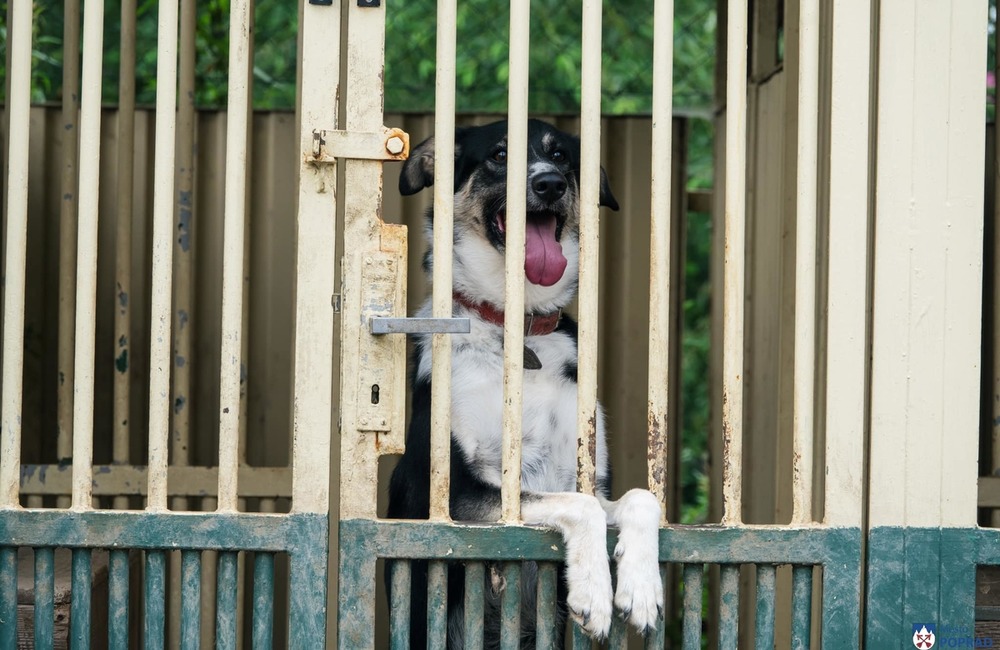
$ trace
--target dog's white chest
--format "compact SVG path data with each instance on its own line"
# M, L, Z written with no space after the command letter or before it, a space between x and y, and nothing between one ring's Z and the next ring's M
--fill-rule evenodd
M541 369L525 371L523 389L522 444L522 489L538 492L574 491L576 482L577 388L575 381L566 375L567 366L576 367L576 345L569 335L558 331L548 335L531 337L526 341L542 363ZM499 486L501 479L501 457L503 390L503 350L498 328L474 319L471 334L454 336L452 359L452 433L473 471L485 482ZM598 419L598 468L603 467L606 454L602 413ZM418 372L422 376L430 371L430 354L426 347L422 350Z

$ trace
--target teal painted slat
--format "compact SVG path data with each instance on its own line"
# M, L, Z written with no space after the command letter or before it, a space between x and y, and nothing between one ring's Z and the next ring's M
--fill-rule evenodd
M365 527L344 526L341 522L339 528L338 631L338 648L374 649L372 631L374 627L376 557L371 539L364 536ZM295 647L310 650L309 646L302 644ZM294 635L289 633L289 644L293 643ZM294 573L295 557L291 558ZM293 580L293 599L296 588ZM325 585L325 574L322 579Z
M545 562L538 565L536 628L536 650L555 650L557 636L556 631L556 611L558 571L556 564Z
M811 642L811 617L813 582L813 566L795 566L793 570L792 585L792 622L791 635L792 650L808 650Z
M19 510L3 512L0 518L0 544L12 546L49 545L70 548L132 548L144 550L165 549L165 540L170 540L170 548L175 550L194 549L227 551L235 549L257 551L291 552L300 549L307 551L317 545L326 547L328 520L326 515L299 513L279 516L255 513L219 513L103 511L73 512L61 510Z
M392 563L391 568L390 636L390 648L395 650L409 648L411 613L411 562L403 560L399 560Z
M756 568L757 575L756 584L755 646L759 650L773 650L775 634L775 590L776 570L773 565L761 565Z
M468 562L465 566L464 611L465 624L464 637L466 646L470 648L483 648L484 626L484 603L485 565L480 562Z
M443 561L429 561L428 566L428 610L427 614L428 628L428 648L446 648L447 612L447 583L448 565Z
M736 650L738 646L739 616L739 565L723 565L721 569L719 623L719 646L721 650Z
M612 620L607 642L607 650L626 650L627 646L627 624L624 618L616 614L612 616Z
M340 522L340 537L367 541L376 555L385 559L447 557L454 560L512 561L516 560L561 561L565 560L565 546L559 534L551 530L530 526L497 526L397 520L345 520ZM726 528L714 526L663 527L659 533L660 561L673 563L738 564L752 563L781 564L814 564L828 562L845 546L856 547L859 529L832 527L791 528L786 526L741 528ZM609 530L609 553L614 550L618 532Z
M854 650L860 646L861 614L861 533L859 529L853 529L853 533L845 536L836 543L830 545L830 557L823 566L822 635L822 646L824 650L837 649ZM888 647L894 647L899 641L895 638ZM875 645L866 647L877 648L886 646Z
M683 617L682 634L684 650L701 650L702 634L702 611L704 566L699 564L685 564L683 570Z
M905 572L905 536L902 528L886 527L875 527L869 532L866 606L865 645L870 648L895 647L900 643L900 633L903 623ZM824 589L833 572L824 568ZM824 602L824 613L830 605ZM827 636L824 622L824 643ZM824 594L824 601L829 599Z
M581 626L574 622L572 625L572 646L573 650L592 650L593 642L591 638L586 634Z
M13 648L17 646L17 549L13 547L0 547L0 648Z
M73 650L89 650L91 635L91 602L92 586L91 549L74 549L72 553L71 604L71 627L70 632Z
M36 548L34 552L35 573L34 578L34 641L35 647L41 650L53 648L54 602L54 552L52 548Z
M269 650L272 646L273 641L274 593L274 554L259 552L254 555L253 587L252 650Z
M165 577L166 557L164 551L147 551L145 555L145 605L143 615L145 626L144 643L145 650L163 650L164 644L165 614Z
M108 630L109 650L128 650L129 644L128 632L129 624L129 551L116 549L109 552L109 564L108 587L109 591Z
M295 537L291 541L289 554L289 623L288 646L290 650L311 650L324 647L326 642L329 534L329 517L325 515L308 515L301 514L292 516L299 517L293 530ZM376 557L361 546L362 556L353 558L356 564L353 568L355 580L361 579L360 584L354 584L369 600L357 600L362 604L369 601L374 610L375 572ZM360 649L367 646L340 645L341 648L356 647ZM343 570L340 574L341 585L345 575Z
M666 623L664 613L661 609L655 628L646 635L644 646L645 650L662 650L665 643L665 631ZM667 565L662 563L659 566L660 579L664 589L664 593L667 593Z
M181 603L180 644L181 650L198 650L200 644L201 630L201 551L186 550L181 552Z
M976 592L976 566L972 559L976 555L973 548L976 539L974 529L942 529L940 533L941 537L941 562L940 585L942 596L937 618L941 625L946 625L951 621L959 621L958 625L953 627L961 627L968 637L974 637L975 604Z
M216 638L216 649L221 650L236 650L237 638L238 553L234 552L219 553L217 568Z
M520 585L521 573L520 563L510 562L505 564L503 568L504 586L501 602L501 650L519 650L520 646L521 612L521 589Z
M941 540L940 529L906 528L904 534L904 592L903 615L896 638L909 639L913 636L913 623L932 623L937 621L941 600Z

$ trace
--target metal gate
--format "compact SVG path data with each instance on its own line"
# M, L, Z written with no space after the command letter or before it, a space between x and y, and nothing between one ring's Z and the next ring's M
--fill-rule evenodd
M273 629L289 630L287 646L312 649L325 646L326 632L333 329L335 174L303 157L296 229L297 253L291 458L287 469L246 465L243 381L244 258L252 1L231 2L228 115L226 140L223 274L220 360L217 467L188 467L188 435L179 415L187 392L175 392L191 359L184 334L190 293L172 301L175 274L190 284L190 260L184 262L192 204L191 146L175 146L175 134L193 134L193 58L182 62L181 99L177 91L179 18L184 53L194 44L194 3L165 0L159 3L153 217L149 336L148 423L129 427L129 359L144 356L129 340L129 294L131 242L135 88L123 82L121 126L123 173L119 178L119 281L116 294L116 367L124 381L115 380L114 463L94 465L95 375L103 354L95 355L98 219L109 216L98 209L104 5L98 0L84 6L82 85L72 79L79 70L68 54L63 127L72 143L64 147L63 201L70 225L78 224L74 264L60 264L70 296L68 312L68 371L60 375L69 392L61 391L60 424L58 464L21 464L26 292L41 288L25 273L28 241L29 115L33 9L31 0L14 0L8 10L9 71L4 135L7 167L4 252L2 428L0 454L0 647L74 648L105 647L237 647L244 634L243 615L249 618L247 644L260 649L286 645ZM339 12L307 4L305 8L303 74L312 79L337 78L339 53L324 46L325 34L339 33ZM302 151L313 151L316 127L336 124L336 85L310 84L302 97ZM135 76L135 2L122 6L123 80ZM129 465L129 432L146 430L147 462ZM79 2L67 2L67 53L79 45ZM246 497L291 496L290 512L266 498L255 513L247 511ZM62 558L71 553L69 594L62 593ZM210 512L193 512L200 497L211 497ZM244 609L244 564L252 584ZM287 594L287 608L275 606L275 593ZM44 495L72 494L71 503ZM280 584L286 563L288 587Z

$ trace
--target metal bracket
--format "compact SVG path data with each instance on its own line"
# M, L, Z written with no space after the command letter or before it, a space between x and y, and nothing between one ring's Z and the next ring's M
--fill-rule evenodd
M319 163L334 163L338 159L346 159L396 161L407 160L409 153L409 134L398 128L383 127L378 131L373 132L314 129L312 150L305 153L306 162Z
M422 334L429 333L456 334L471 333L471 323L469 318L406 318L374 317L369 320L369 332L374 335L393 334Z

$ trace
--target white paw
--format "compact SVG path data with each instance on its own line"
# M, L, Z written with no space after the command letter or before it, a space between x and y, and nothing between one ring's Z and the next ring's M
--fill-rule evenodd
M644 490L631 490L621 501L619 524L620 531L615 552L617 567L617 586L613 604L639 632L645 634L654 629L662 613L664 598L658 559L658 529L660 512L658 503L650 493Z
M590 635L600 640L606 638L610 628L612 613L612 588L609 563L606 552L599 547L567 564L568 604L570 616Z
M590 636L604 640L609 632L613 610L613 594L607 546L607 532L606 517L598 501L592 497L578 500L579 509L574 515L573 522L566 532L567 544L567 564L568 604L571 616Z

